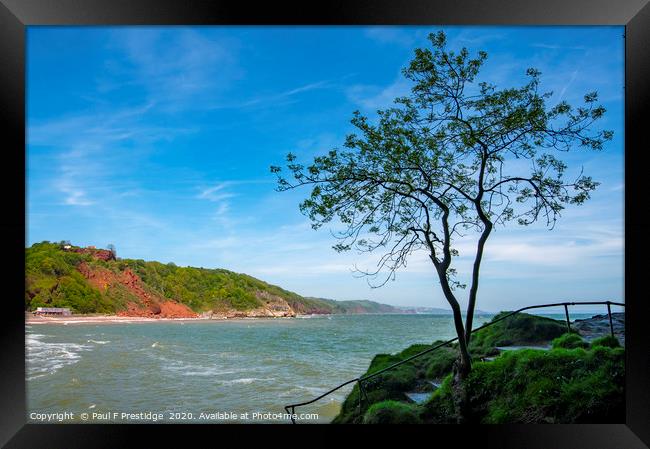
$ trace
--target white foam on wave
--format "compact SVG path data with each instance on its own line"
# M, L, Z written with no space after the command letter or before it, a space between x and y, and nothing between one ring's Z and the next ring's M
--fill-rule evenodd
M319 387L311 386L297 385L292 388L288 392L293 394L297 393L299 394L305 392L315 395L319 395L326 391L332 387Z
M227 385L236 384L249 384L257 382L262 382L273 381L277 380L274 378L241 378L237 379L229 380L222 381L219 383Z
M89 340L86 341L89 343L93 343L103 345L111 342L109 341L105 341L89 339Z
M206 368L202 370L187 371L181 370L177 370L185 376L196 376L200 377L205 376L217 376L221 375L236 374L237 370L226 371L220 370L216 368ZM172 371L176 371L173 368Z
M77 363L81 357L81 352L92 350L94 346L75 343L56 343L43 341L43 339L51 336L40 334L31 334L26 334L25 342L26 344L26 362L28 373L27 381L53 374L63 367Z
M43 338L46 338L51 337L50 335L33 333L27 333L25 336L26 340L28 341L32 341L39 340Z
M200 377L205 376L221 376L250 371L245 369L229 369L214 365L203 365L190 363L179 361L171 361L168 359L164 359L165 362L162 366L163 370L176 374L179 374L185 376L196 376Z

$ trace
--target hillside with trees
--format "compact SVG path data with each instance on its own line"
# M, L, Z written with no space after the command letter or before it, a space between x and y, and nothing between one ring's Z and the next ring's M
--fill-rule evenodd
M116 258L114 246L108 250L73 246L67 242L40 242L26 249L25 284L25 310L30 311L40 307L66 307L78 314L98 313L137 316L182 317L204 316L225 317L251 316L256 317L294 316L298 314L395 313L401 312L391 306L370 301L336 301L329 299L305 297L247 275L226 270L189 267L180 267L172 263Z

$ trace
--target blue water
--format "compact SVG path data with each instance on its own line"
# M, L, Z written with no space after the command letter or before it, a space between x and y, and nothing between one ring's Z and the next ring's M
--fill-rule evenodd
M82 413L88 413L86 422L153 422L154 418L167 422L231 422L234 415L241 421L285 422L283 405L311 399L341 383L364 373L375 354L397 352L414 343L426 343L455 337L451 316L430 315L336 315L288 319L264 319L225 321L186 321L107 324L30 324L26 328L28 422L53 422L54 417L43 418L32 413L72 413L74 418L64 417L63 421L82 422ZM315 422L329 422L337 413L351 385L318 402L299 411L318 415L307 418ZM491 316L478 316L475 321L475 327L489 320ZM144 414L123 417L122 413Z

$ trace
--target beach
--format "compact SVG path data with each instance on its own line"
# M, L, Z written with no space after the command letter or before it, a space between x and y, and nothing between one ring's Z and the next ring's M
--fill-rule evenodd
M121 323L136 323L161 322L196 321L202 321L219 320L216 318L206 318L202 317L192 318L158 318L121 316L115 315L90 315L86 316L82 315L64 316L40 316L29 313L25 315L25 322L30 325L49 324L58 324L62 325L77 324L98 324ZM229 318L221 318L225 320Z

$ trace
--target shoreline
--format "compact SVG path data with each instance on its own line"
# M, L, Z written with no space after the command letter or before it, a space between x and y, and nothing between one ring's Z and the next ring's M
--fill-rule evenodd
M216 318L206 317L184 318L158 318L130 316L108 315L91 315L87 316L79 315L54 317L56 316L35 316L28 312L25 317L25 325L39 325L56 324L60 325L77 324L110 324L133 323L179 322L194 322L198 321L205 322L243 321L241 320L252 321L286 319L316 316L329 316L328 314L308 315L297 315L294 317L223 317Z
M31 313L25 313L25 325L41 325L50 324L57 325L80 324L110 324L133 323L177 322L194 322L198 321L205 322L249 321L283 320L300 319L308 319L316 317L330 317L336 315L344 316L349 315L424 315L427 314L374 313L348 314L298 314L294 316L239 316L235 317L219 316L214 316L176 318L162 317L157 318L149 317L110 315L83 315L61 316L36 316ZM432 314L432 316L448 316L446 315Z
M217 322L240 321L254 321L304 319L319 317L330 317L336 315L350 315L348 314L300 314L293 316L271 316L231 317L221 316L217 317L213 316L175 318L165 317L156 318L150 317L110 315L83 315L61 316L36 316L31 313L25 313L25 325L45 325L96 324L150 323L163 322ZM428 315L426 314L395 314L389 313L385 314L380 313L376 314L359 314L362 315ZM448 316L441 314L431 314L431 316ZM598 315L594 312L586 312L585 315L589 314ZM571 322L581 321L580 318Z

